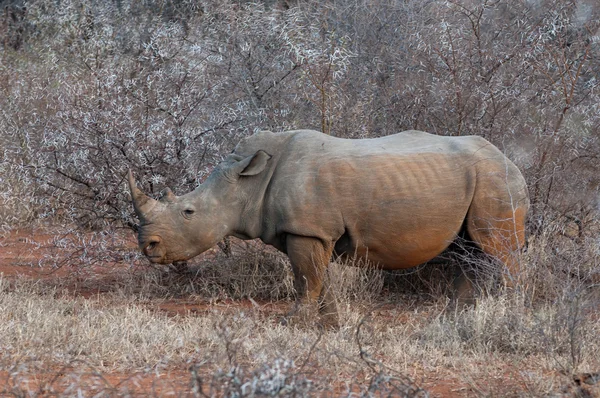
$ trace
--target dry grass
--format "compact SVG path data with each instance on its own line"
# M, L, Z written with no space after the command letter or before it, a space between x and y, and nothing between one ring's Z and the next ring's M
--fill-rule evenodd
M531 301L531 291L501 293L480 297L477 307L452 313L442 292L445 278L431 279L442 270L429 271L429 288L417 293L416 282L424 279L423 269L405 278L413 282L401 284L400 276L343 264L332 264L329 277L335 287L342 324L338 330L280 326L279 319L291 301L291 277L288 264L281 255L252 246L236 248L230 257L216 251L182 275L160 269L133 267L116 273L83 279L76 273L58 280L0 279L0 366L7 373L6 392L34 390L22 383L33 375L61 373L72 376L48 377L49 389L67 396L78 385L92 385L88 379L101 380L95 390L105 395L125 393L116 387L136 389L130 384L111 384L97 375L116 373L181 372L184 382L170 387L137 386L149 394L162 395L166 388L180 396L199 395L201 390L209 395L258 396L279 392L287 396L321 395L326 396L350 395L377 396L385 392L408 396L425 395L419 386L437 393L452 390L455 395L551 394L570 386L569 375L584 372L596 373L600 368L600 320L597 315L598 301L592 287L576 289L569 285L552 299ZM195 311L188 314L168 310L168 305L178 301L196 305ZM95 287L101 292L85 299L82 293Z
M55 290L41 284L24 281L12 282L2 279L0 283L0 327L2 351L0 364L16 378L22 372L45 371L49 363L68 367L83 363L99 372L126 371L143 371L180 367L193 370L189 375L200 374L199 379L207 379L210 387L218 392L241 389L245 396L250 389L295 392L302 396L309 391L331 391L340 380L335 375L348 375L362 370L365 366L356 354L355 329L361 314L346 310L347 320L340 330L324 332L320 330L284 327L278 324L277 314L265 316L259 307L244 310L208 311L198 316L170 316L166 313L150 309L149 302L127 303L127 292L117 291L105 296L90 299L62 296ZM367 336L366 348L378 350L372 336ZM375 389L385 388L393 379L379 380ZM411 387L410 381L399 375L394 378ZM396 335L402 336L406 329L402 326ZM362 389L360 385L351 383L351 388ZM254 381L258 380L258 386L248 386ZM159 303L163 298L155 298Z

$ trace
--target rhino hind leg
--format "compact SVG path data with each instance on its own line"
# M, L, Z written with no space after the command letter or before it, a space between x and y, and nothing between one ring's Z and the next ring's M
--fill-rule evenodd
M330 261L333 249L333 244L326 245L320 239L293 235L288 235L286 242L286 251L291 263L294 274L294 286L296 290L296 303L290 315L294 317L303 318L302 321L311 322L317 319L317 310L321 315L321 323L329 327L337 327L339 322L337 310L327 275L327 268Z
M326 273L324 283L322 287L321 293L319 297L319 311L321 315L322 321L324 325L332 327L339 327L339 322L338 313L335 298L331 286L332 286L327 273Z
M489 206L473 203L467 216L467 230L470 238L483 252L499 261L504 266L503 275L505 286L510 287L517 287L522 280L522 272L519 254L525 242L525 221L526 209L520 207L504 206Z
M456 267L455 274L453 280L453 290L449 308L453 310L459 309L458 310L468 307L473 307L476 303L476 298L477 286L476 284L477 276L475 271L471 269L464 269L461 267Z

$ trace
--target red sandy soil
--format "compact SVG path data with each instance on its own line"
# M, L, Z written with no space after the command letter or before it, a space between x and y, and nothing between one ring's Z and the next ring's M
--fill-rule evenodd
M94 371L83 367L60 368L56 367L42 371L28 372L20 371L17 376L7 371L0 371L0 392L7 395L22 396L28 395L33 396L77 396L80 389L82 396L92 396L103 393L99 396L157 396L170 395L174 392L179 393L175 396L188 396L193 389L191 373L180 370L126 373L117 372L107 373Z
M50 364L38 365L29 369L19 369L15 371L0 370L0 395L5 394L13 396L76 396L79 392L70 389L75 385L83 389L84 396L91 396L101 392L106 396L130 396L134 397L171 395L175 392L174 396L194 396L194 375L190 369L176 368L129 373L97 371L86 364L76 365L66 368ZM69 266L56 269L41 269L37 264L46 247L50 248L55 235L49 231L29 229L0 234L0 275L6 278L26 278L50 280L54 278L64 278L72 271ZM477 389L478 384L492 392L491 385L498 385L498 391L506 391L507 383L515 386L523 383L517 372L509 370L500 370L494 380L475 381L474 385L466 382L450 370L436 371L421 369L416 365L413 373L422 374L414 380L433 397L465 397L482 395ZM158 311L162 311L174 316L198 316L213 311L236 313L248 309L265 316L282 315L287 311L289 303L260 302L253 300L224 300L211 303L182 298L148 304ZM402 312L392 306L385 306L377 309L372 316L388 320L417 321L407 312ZM64 287L70 295L96 299L107 291L101 287L68 286ZM104 280L115 276L115 267L97 267L97 271ZM348 396L345 386L339 386L336 391L325 396ZM136 248L135 240L133 236L124 238L124 246ZM358 382L357 375L349 375L349 379ZM369 384L369 376L365 375L365 385ZM204 392L210 394L205 385ZM41 250L32 248L42 246Z
M40 259L41 252L33 249L41 245L46 245L53 238L53 234L41 233L36 233L21 231L15 231L7 234L0 235L0 271L5 277L26 276L36 278L41 278L58 274L64 274L64 269L51 270L39 268L35 266Z

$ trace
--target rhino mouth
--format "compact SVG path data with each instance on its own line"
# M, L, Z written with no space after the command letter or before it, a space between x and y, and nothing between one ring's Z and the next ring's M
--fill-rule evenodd
M146 256L150 262L155 263L161 263L163 259L163 256L157 255L155 256Z
M180 266L182 264L187 264L187 259L171 259L171 258L159 255L154 255L152 256L146 256L146 257L151 263L168 265L171 264L175 266L176 267Z

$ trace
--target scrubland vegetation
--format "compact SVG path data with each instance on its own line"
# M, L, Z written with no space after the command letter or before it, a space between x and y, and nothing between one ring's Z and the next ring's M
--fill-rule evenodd
M57 272L38 278L0 277L0 393L16 395L113 396L131 394L190 396L390 396L550 396L598 394L600 363L600 6L594 0L313 1L61 0L4 1L0 23L0 251L22 248L4 264ZM443 135L481 135L499 147L519 166L528 181L531 201L527 250L519 255L523 276L514 290L502 289L493 261L464 255L452 264L427 266L399 274L333 264L331 268L342 324L339 330L281 326L278 321L292 300L291 269L283 256L255 242L232 241L233 251L217 249L198 258L185 275L147 265L133 244L136 222L124 179L126 170L133 169L144 192L158 196L167 185L179 195L196 187L241 138L259 129L281 130L310 127L338 137L377 137L413 128ZM461 311L447 311L448 281L456 264L476 267L482 292L476 307ZM138 375L156 375L157 384L141 382ZM173 303L195 309L189 313L169 309ZM34 239L38 232L51 233L52 238ZM117 381L108 377L116 372L125 376Z

